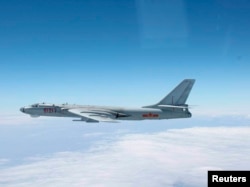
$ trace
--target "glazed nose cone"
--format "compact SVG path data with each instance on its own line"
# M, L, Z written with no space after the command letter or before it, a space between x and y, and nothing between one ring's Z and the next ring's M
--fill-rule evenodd
M21 107L20 110L21 112L25 113L24 107Z

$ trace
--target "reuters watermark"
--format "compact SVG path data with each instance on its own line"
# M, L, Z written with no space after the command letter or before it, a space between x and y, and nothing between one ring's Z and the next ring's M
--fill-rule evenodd
M216 171L208 171L208 187L223 187L221 186L230 187L250 187L250 171L226 171L218 170Z

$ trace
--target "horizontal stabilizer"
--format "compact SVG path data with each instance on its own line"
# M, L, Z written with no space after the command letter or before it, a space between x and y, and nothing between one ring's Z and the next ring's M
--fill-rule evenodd
M182 106L170 105L169 105L157 105L158 107L167 108L179 108L186 109L190 107L186 106Z

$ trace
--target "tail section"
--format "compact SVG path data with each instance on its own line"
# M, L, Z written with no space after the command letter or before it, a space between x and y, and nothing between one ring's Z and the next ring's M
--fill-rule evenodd
M195 82L195 79L185 79L174 89L165 97L159 102L157 104L149 106L146 106L146 108L154 108L169 107L171 108L175 106L186 106L186 101Z
M185 104L191 90L195 81L194 79L185 79L174 89L165 97L158 103L155 105L183 105Z

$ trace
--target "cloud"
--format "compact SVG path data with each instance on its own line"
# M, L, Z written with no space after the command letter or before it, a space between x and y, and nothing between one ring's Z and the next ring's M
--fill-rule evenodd
M9 159L1 158L0 159L0 166L5 164L8 163Z
M191 105L191 111L194 116L198 116L215 117L231 116L238 117L245 117L245 118L249 116L249 112L248 107L240 105L221 106L213 106L209 105L209 106L204 105L202 106L194 106L193 109Z
M43 124L47 122L52 123L56 121L67 121L67 118L62 119L58 118L48 117L43 117L45 116L35 118L31 117L29 116L31 115L21 114L2 114L4 115L0 115L0 125L19 125L36 124ZM72 119L69 118L71 122Z
M195 127L193 128L169 130L165 132L146 134L131 134L125 135L114 141L105 141L96 143L92 148L85 152L63 152L57 153L49 157L44 157L33 159L22 165L12 167L0 170L0 186L38 186L109 186L113 187L122 186L139 186L190 187L199 187L206 186L207 170L217 169L230 170L246 170L250 168L250 158L246 155L250 155L250 127Z
M90 138L97 137L105 135L105 133L101 132L93 132L91 133L84 133L83 136L85 138Z

